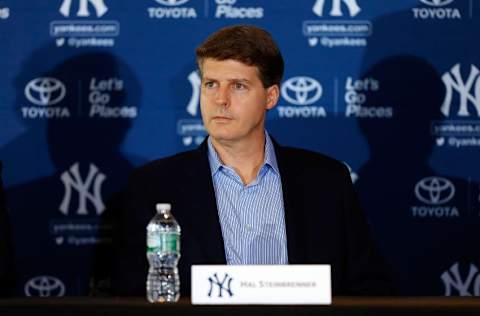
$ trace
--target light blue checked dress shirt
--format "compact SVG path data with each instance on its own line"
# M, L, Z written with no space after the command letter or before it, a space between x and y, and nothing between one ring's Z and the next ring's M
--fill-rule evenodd
M211 142L208 138L208 152L210 165L223 237L227 263L231 265L252 264L288 264L284 209L281 180L274 149L273 144L267 132L265 132L266 141L265 146L265 161L259 171L256 179L248 185L244 185L239 175L230 167L222 163Z

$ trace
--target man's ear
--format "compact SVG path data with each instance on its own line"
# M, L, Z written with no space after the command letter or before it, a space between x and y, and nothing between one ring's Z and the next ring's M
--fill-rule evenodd
M267 96L266 109L269 110L273 108L277 104L280 94L280 90L279 85L275 84L267 88Z

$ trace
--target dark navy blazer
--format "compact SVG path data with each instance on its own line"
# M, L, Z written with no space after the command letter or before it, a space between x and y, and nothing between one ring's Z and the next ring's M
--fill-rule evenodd
M366 218L360 207L346 165L321 154L310 151L280 146L274 141L276 156L281 175L286 224L288 259L290 264L330 264L332 268L332 295L391 295L390 284L382 262L374 249ZM154 161L135 170L130 178L118 226L112 283L113 293L117 295L144 295L148 265L146 257L146 226L155 213L155 203L171 203L173 213L182 229L181 242L181 256L179 268L182 295L190 295L190 268L192 264L226 264L225 252L208 158L206 141L197 149Z

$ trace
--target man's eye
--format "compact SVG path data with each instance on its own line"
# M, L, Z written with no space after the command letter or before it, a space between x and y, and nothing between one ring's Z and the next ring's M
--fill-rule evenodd
M234 87L235 87L236 90L241 90L246 89L246 86L244 84L240 83L235 83Z
M204 82L206 83L204 84L206 88L213 88L215 85L216 84L212 81L206 81L208 82Z

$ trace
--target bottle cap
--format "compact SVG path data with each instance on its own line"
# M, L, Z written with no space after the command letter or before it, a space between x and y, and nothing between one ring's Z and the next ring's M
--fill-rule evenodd
M171 209L171 204L169 203L157 203L156 206L156 211L159 212L166 211L170 211Z

